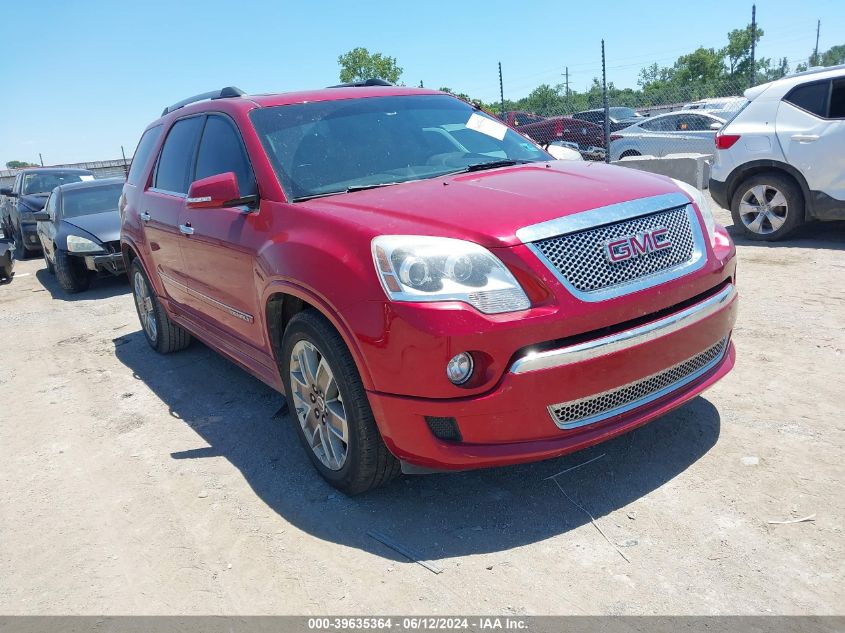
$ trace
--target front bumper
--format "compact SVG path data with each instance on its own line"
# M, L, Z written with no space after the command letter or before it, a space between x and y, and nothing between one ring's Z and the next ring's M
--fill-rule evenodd
M724 376L734 364L735 352L729 338L736 318L737 297L729 282L704 299L671 313L610 335L517 359L493 389L481 395L454 399L428 399L369 392L370 402L388 448L402 461L426 469L455 470L512 464L554 457L585 448L638 427L688 401ZM586 415L574 423L559 420L554 414L566 405L597 401L601 397L616 394L626 387L651 384L658 378L719 346L721 341L725 342L711 362L675 382L661 383L660 388L620 406L606 407L603 413ZM429 428L425 418L453 418L460 432L460 441L439 440Z
M20 228L24 246L26 250L32 251L41 249L40 239L37 232L37 224L35 223L22 222Z
M84 256L85 263L87 268L92 271L103 272L108 272L117 275L123 274L126 269L122 253L117 253L98 255L88 255Z

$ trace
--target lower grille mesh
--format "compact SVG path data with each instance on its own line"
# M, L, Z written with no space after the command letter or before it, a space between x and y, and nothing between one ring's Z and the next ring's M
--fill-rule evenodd
M548 406L553 419L560 428L572 428L599 421L620 412L645 403L670 387L679 388L684 384L691 381L717 362L723 355L727 347L728 336L713 346L693 357L675 366L641 380L604 393L578 400Z

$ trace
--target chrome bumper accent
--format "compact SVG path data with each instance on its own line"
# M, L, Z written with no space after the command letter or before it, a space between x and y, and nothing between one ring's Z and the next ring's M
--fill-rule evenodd
M669 334L707 318L731 304L737 294L733 284L727 284L723 289L709 298L673 314L643 325L611 335L578 344L543 352L530 353L517 360L511 365L510 373L517 374L558 367L602 356L644 343Z
M547 407L551 418L557 427L563 430L568 430L599 422L638 408L680 389L708 372L720 363L729 349L729 335L716 344L683 362L634 382L607 391L571 401L551 405Z

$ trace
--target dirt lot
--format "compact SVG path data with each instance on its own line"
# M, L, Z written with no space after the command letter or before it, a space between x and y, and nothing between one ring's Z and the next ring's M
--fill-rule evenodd
M713 389L675 413L608 444L542 464L461 474L403 478L384 490L349 500L318 479L297 441L290 418L276 418L280 396L200 344L168 358L155 355L144 342L126 283L109 279L69 301L38 258L19 263L15 280L0 287L0 421L0 614L319 614L332 613L691 614L842 613L845 602L845 493L845 416L845 224L817 226L784 246L739 243L741 312L734 338L739 353L735 371ZM404 559L366 535L371 529L381 532L444 569L439 576ZM592 514L612 546L548 476L601 455L605 456L557 479L567 495ZM779 525L767 522L809 516L815 521Z

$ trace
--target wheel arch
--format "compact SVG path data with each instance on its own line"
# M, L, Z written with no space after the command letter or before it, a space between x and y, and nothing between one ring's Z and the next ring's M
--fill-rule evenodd
M284 334L291 319L297 314L310 308L326 319L342 338L354 360L365 389L370 390L374 388L369 370L354 336L348 326L339 316L339 312L320 296L300 286L287 282L278 281L270 284L265 293L265 325L273 356L280 374L284 371L280 356Z
M727 182L727 201L729 206L737 190L743 181L755 175L766 172L777 172L789 177L800 187L804 200L804 214L803 221L812 217L812 198L808 184L799 170L786 163L773 160L759 160L746 163L736 168L729 176Z

